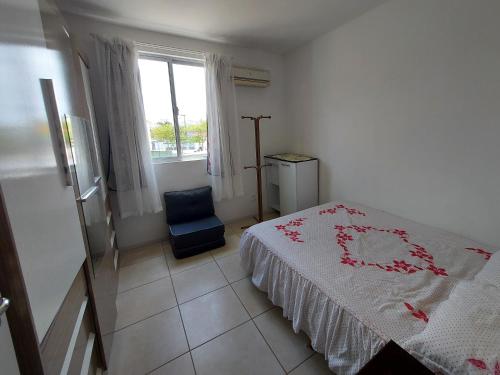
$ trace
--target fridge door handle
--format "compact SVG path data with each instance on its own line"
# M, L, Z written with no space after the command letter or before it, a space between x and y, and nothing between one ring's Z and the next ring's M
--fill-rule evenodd
M95 195L96 195L100 188L99 185L94 185L84 192L77 200L79 202L83 203L87 201L92 197Z
M60 120L52 79L40 79L40 82L46 110L50 132L53 137L53 146L59 171L65 186L71 186L73 185L65 142L65 135L63 131L63 126ZM67 125L64 125L65 131L67 131Z

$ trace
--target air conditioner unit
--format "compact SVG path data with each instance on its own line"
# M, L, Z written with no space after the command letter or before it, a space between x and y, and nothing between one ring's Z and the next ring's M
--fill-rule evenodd
M243 86L262 87L268 87L270 84L270 71L258 69L241 67L234 66L232 69L232 74L235 85Z

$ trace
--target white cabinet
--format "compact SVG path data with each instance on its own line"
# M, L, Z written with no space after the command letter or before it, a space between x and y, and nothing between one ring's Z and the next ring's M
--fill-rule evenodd
M268 206L280 212L281 215L285 215L311 207L318 205L318 159L296 155L288 154L284 155L265 156L265 164L269 165L266 169L266 181Z

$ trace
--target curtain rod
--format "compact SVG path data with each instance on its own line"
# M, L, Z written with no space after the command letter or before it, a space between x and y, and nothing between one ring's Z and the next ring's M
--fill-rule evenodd
M203 56L206 52L202 51L185 49L181 48L166 46L151 43L147 43L138 41L135 41L136 46L143 47L165 50L167 51L176 52L194 55Z

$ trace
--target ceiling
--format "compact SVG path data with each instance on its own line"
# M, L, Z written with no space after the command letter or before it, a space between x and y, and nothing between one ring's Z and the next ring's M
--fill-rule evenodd
M257 48L279 53L283 53L343 24L385 1L386 0L59 0L59 7L66 12L91 17L110 22L145 29L201 39Z

